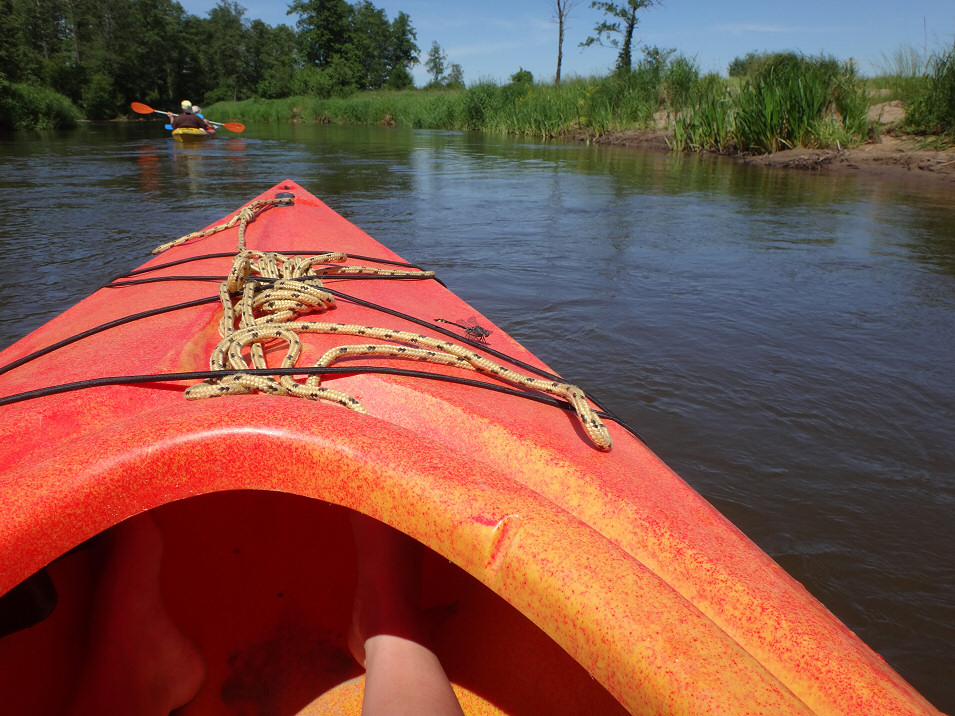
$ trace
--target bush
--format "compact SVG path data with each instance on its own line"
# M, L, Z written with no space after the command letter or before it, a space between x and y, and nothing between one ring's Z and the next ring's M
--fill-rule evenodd
M461 108L461 116L462 130L478 130L485 127L496 108L501 104L502 89L495 84L488 82L483 82L469 88L465 93Z
M409 69L404 66L400 66L394 68L390 73L384 89L397 91L399 90L410 89L414 87L414 79Z
M97 73L92 76L88 85L84 88L82 100L87 119L108 119L114 117L116 113L115 109L120 103L120 99L115 89L112 79L103 73Z
M749 52L746 56L734 58L728 68L728 73L729 77L736 78L750 77L755 73L757 65L761 62L766 55L766 53Z
M691 108L677 117L674 129L674 148L681 150L688 149L698 151L704 149L726 151L731 141L731 99L725 82L718 75L708 74L692 85Z
M510 84L513 85L529 86L533 85L534 81L532 73L530 71L524 70L522 66L519 70L510 77Z
M841 63L829 57L810 58L793 53L749 55L734 62L734 72L747 72L749 77L738 91L731 93L718 77L709 77L697 82L692 99L696 106L677 119L675 138L677 148L728 150L763 153L799 146L848 146L867 137L869 130L867 92L852 63Z
M0 129L11 130L36 129L55 129L75 127L82 115L68 98L50 89L23 84L13 84L0 79Z

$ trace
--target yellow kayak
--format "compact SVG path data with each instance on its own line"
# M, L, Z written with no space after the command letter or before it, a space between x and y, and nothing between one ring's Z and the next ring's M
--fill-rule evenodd
M175 140L183 142L195 142L202 141L215 136L215 132L196 128L178 128L171 131L172 135Z

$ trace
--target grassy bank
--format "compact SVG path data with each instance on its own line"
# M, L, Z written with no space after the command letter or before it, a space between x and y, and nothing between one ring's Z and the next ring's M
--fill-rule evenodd
M865 80L858 75L853 65L825 57L807 57L791 53L757 56L743 76L728 78L701 74L693 62L684 57L650 53L633 71L602 78L573 79L558 86L534 83L528 72L519 72L504 86L482 82L464 90L377 92L327 99L304 97L216 104L209 112L247 122L324 122L350 124L381 124L462 131L479 130L545 138L582 134L595 135L645 129L665 129L675 149L758 154L796 147L831 148L856 146L879 131L866 115L872 103L899 98L908 110L903 130L955 139L955 64L951 53L931 59L920 76L889 76Z
M384 123L410 127L468 131L481 130L539 137L553 137L583 131L598 135L613 131L655 127L661 116L686 107L693 98L693 85L700 81L699 71L692 62L682 57L671 58L667 53L650 53L633 71L600 78L578 78L556 85L535 83L529 72L519 70L507 84L479 83L462 90L421 90L362 93L343 98L324 99L300 97L269 101L253 100L237 103L219 103L207 110L247 122L283 122L292 121L379 124Z
M248 122L319 122L367 124L392 124L414 128L427 128L463 131L478 130L541 137L556 137L582 128L599 135L614 130L653 126L654 114L660 107L659 98L628 80L595 79L566 82L559 86L529 83L512 83L504 86L488 83L473 85L465 90L422 90L362 93L343 98L320 99L311 97L295 97L273 101L253 100L236 103L219 103L209 108L207 112Z
M932 58L929 64L929 73L924 79L924 84L917 85L909 101L910 111L907 120L912 131L932 134L945 135L950 140L955 140L955 46L948 53Z

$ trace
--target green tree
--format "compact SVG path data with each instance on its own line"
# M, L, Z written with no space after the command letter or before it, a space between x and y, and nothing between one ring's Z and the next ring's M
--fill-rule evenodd
M388 49L391 44L391 26L384 11L375 7L369 0L364 0L356 4L346 43L351 46L355 58L361 69L359 84L362 89L379 89L386 83L389 74L388 57Z
M410 16L400 11L390 25L390 38L387 55L388 75L387 85L393 89L402 89L413 86L413 80L410 70L413 65L418 64L420 50L416 43L416 33L411 24Z
M2 41L3 48L0 52L0 69L10 81L26 83L39 86L51 86L55 82L63 80L64 70L72 66L65 52L70 40L70 27L66 4L60 0L7 0L0 5L0 26L3 30Z
M296 23L300 48L304 62L320 67L327 67L335 55L340 55L346 43L354 8L344 0L293 0L289 5L288 14L298 14L299 18Z
M184 18L182 7L174 0L139 0L133 4L135 28L132 33L134 40L129 47L130 56L120 61L132 64L137 69L135 83L135 97L148 103L166 103L172 101L179 73L176 45L183 41L181 29Z
M88 105L87 114L94 118L114 116L119 105L127 98L141 96L151 70L148 64L141 61L139 55L138 34L143 31L143 20L134 4L128 0L90 0L85 8L88 26L80 30L82 39L88 29L89 39L84 49L83 62L86 75L92 84L95 77L95 87L89 84L84 88L84 105Z
M428 73L432 78L429 86L437 86L441 85L446 71L447 56L441 48L437 41L433 41L425 63L425 67Z
M236 101L251 96L254 81L250 74L251 64L247 44L248 30L243 17L246 10L233 0L219 0L216 6L210 11L206 30L208 39L204 46L207 66L210 71L214 90L205 99L211 101L227 100Z
M175 66L175 81L170 99L171 106L177 106L179 101L186 98L205 101L207 96L216 86L214 73L210 65L209 36L209 20L189 14L184 16L179 24L175 39L170 45L168 51Z
M16 80L19 76L19 54L21 46L18 40L18 24L15 15L15 6L13 0L0 0L0 37L4 37L4 42L0 42L0 83L5 79Z
M595 44L618 49L618 54L615 69L621 72L629 72L632 67L632 45L634 32L639 20L636 14L641 10L656 4L659 0L627 0L623 3L609 2L598 0L592 0L589 7L599 10L610 18L597 23L594 29L595 35L589 37L579 46L589 47Z
M456 63L451 63L447 76L444 83L447 88L454 89L464 89L465 86L463 70L460 64Z
M293 92L293 81L296 64L295 48L295 33L288 25L280 25L274 28L259 20L254 20L249 27L249 44L250 74L258 79L255 86L255 94L267 99L272 99L290 96Z
M255 95L277 99L301 90L325 96L365 89L413 87L410 68L419 61L416 35L408 15L402 12L392 21L369 0L290 0L289 14L298 14L297 31L284 24L273 28L259 20L245 20L246 9L234 0L220 0L203 19L185 12L178 0L0 0L0 86L7 95L6 106L14 106L7 89L15 84L28 86L24 96L40 102L58 92L67 108L70 101L81 106L88 118L107 118L128 111L128 102L136 100L173 110L184 97L203 104L221 99L241 100ZM459 67L449 81L462 81ZM32 86L53 91L31 92Z
M324 95L362 89L377 89L384 86L405 87L414 84L408 68L418 61L415 32L406 13L399 13L394 21L389 22L386 13L368 0L360 0L352 6L341 0L293 0L288 11L300 14L297 26L303 66L296 82L299 87L311 88L310 92Z

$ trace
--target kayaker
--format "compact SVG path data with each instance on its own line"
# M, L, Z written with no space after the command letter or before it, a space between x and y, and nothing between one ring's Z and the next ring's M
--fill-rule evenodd
M181 103L182 112L177 116L169 113L169 118L172 129L187 128L192 128L203 129L207 131L212 131L213 127L195 112L193 106L189 100L183 100Z

